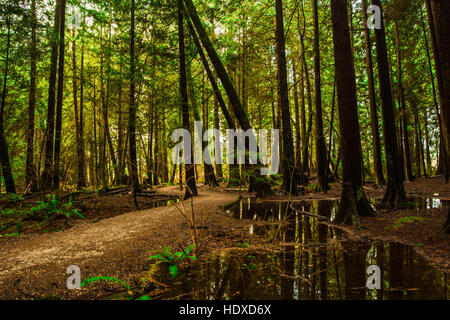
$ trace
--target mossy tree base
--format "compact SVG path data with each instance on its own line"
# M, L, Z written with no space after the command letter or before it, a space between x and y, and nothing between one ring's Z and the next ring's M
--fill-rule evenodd
M375 217L376 215L374 210L365 196L362 189L356 192L353 187L350 183L344 183L338 212L334 222L343 224L348 225L359 226L361 223L361 217Z

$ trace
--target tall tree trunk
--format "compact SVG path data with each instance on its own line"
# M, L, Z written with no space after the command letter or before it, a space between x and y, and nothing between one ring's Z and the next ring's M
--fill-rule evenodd
M383 175L383 170L381 154L381 145L379 131L379 126L375 92L374 83L373 66L371 48L370 30L366 27L367 15L367 0L362 0L362 5L364 29L364 42L366 54L366 66L368 81L370 114L371 122L371 128L373 140L373 153L374 169L377 185L384 186L386 182Z
M412 172L411 157L409 138L408 129L408 117L406 107L406 103L404 94L403 79L402 65L401 48L400 38L397 21L394 22L395 34L396 49L397 61L397 90L399 103L400 107L400 111L402 126L402 130L404 150L405 159L406 175L409 182L415 179Z
M80 120L78 107L77 82L77 74L76 51L76 30L75 25L72 30L72 38L73 36L72 45L72 64L73 76L72 80L73 88L73 92L74 114L75 118L76 140L77 162L78 175L77 182L77 186L79 189L85 187L84 172L84 167L82 161L84 161L82 154L83 154L83 151L80 139L81 135Z
M358 225L360 222L360 216L375 216L374 212L365 196L363 188L361 171L362 158L360 132L357 109L356 90L356 83L354 66L347 15L347 0L331 0L331 11L333 27L333 34L336 80L338 100L339 119L342 142L341 141L343 156L343 190L341 196L341 201L336 219L337 222L341 222L347 224Z
M130 174L132 183L133 184L134 194L140 189L139 185L136 148L136 110L137 108L135 104L135 72L136 74L135 65L135 0L132 0L131 7L131 16L130 39L130 95L129 118L128 126L129 138L130 167L131 170ZM135 203L137 206L136 198L135 196Z
M282 0L276 0L276 18L275 51L277 66L277 102L281 111L283 147L282 159L281 159L283 171L283 180L281 190L289 194L298 195L297 184L297 176L295 172L295 155L293 145L293 139L291 125L291 118L289 104L289 94L287 78L287 72L285 46L283 18L283 11Z
M33 191L37 191L36 177L36 173L34 170L34 124L35 116L36 94L36 86L37 68L36 63L38 58L36 32L37 25L36 6L36 0L32 0L31 8L32 22L30 54L30 83L29 98L28 119L27 142L26 171L26 187Z
M81 152L79 153L79 157L80 157L78 170L79 170L78 177L79 175L79 187L81 188L86 187L86 176L85 159L84 128L84 43L82 43L81 50L81 54L80 77L80 95L79 122L79 129L80 133L79 138L79 143Z
M185 49L183 11L183 0L178 0L178 23L179 57L180 72L179 83L179 91L181 99L181 109L183 125L183 129L190 131L189 107L188 100L186 65ZM193 196L197 196L197 190L194 169L194 165L192 159L192 151L190 155L183 149L185 168L185 174L186 184L184 200Z
M308 156L309 152L309 142L311 133L313 116L312 107L311 86L310 84L309 71L307 63L305 51L304 40L306 29L305 24L302 29L300 23L300 7L297 15L297 26L300 39L301 61L301 80L303 83L303 75L306 81L306 86L308 105L308 122L306 126L305 108L304 97L304 93L302 90L301 94L303 94L301 114L302 122L302 166L301 170L303 174L309 173L309 160ZM303 5L303 1L301 4L302 13L304 24L306 23L306 18Z
M444 146L443 151L445 164L444 166L444 170L446 182L448 182L449 154L450 150L450 35L448 31L450 28L450 20L449 16L450 8L450 1L443 1L431 0L431 11L434 24L435 45L433 45L435 54L436 70L438 81L438 89L440 93L441 109L441 117L443 134Z
M295 58L292 61L293 83L294 81L293 88L294 101L295 123L295 165L298 170L302 167L301 160L301 142L300 119L299 96L298 89L296 63ZM303 83L301 87L303 91ZM303 77L303 75L300 76Z
M63 0L62 5L60 30L59 52L58 75L58 81L57 96L56 107L55 130L55 139L54 164L53 187L55 189L59 189L60 179L60 173L61 143L62 121L63 94L64 92L64 68L65 46L65 22L66 0Z
M383 199L383 203L388 207L392 208L400 205L406 198L403 182L403 177L401 169L402 165L398 158L398 147L396 139L397 135L395 125L394 109L390 81L386 44L386 38L384 26L384 20L381 15L381 29L375 29L378 66L379 72L378 72L380 87L380 92L383 114L383 119L384 139L386 156L387 176L387 187ZM372 3L382 9L380 0L373 0Z
M8 146L6 140L4 129L4 120L3 118L6 100L7 81L8 73L9 61L9 57L11 38L11 18L10 16L11 4L9 0L7 10L7 50L5 62L3 82L2 99L1 103L0 118L0 158L2 167L2 171L5 182L6 193L16 193L16 190L11 168L9 157Z
M320 63L319 29L318 4L318 0L314 0L313 5L314 35L314 57L315 95L315 151L317 170L318 185L317 186L318 190L325 192L328 188L326 180L327 167L326 166L326 149L323 129L322 108L321 86Z
M53 33L54 41L53 39L51 46L51 57L50 68L49 85L47 111L47 125L45 137L45 152L44 169L42 174L41 183L44 190L50 189L53 181L53 162L54 140L56 93L56 89L58 54L58 47L60 30L63 0L56 0L56 6Z

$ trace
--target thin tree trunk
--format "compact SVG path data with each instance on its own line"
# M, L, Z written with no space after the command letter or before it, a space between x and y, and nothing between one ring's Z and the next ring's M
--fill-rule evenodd
M37 69L36 62L38 57L36 34L37 23L36 8L36 0L32 0L31 8L32 20L30 55L30 85L29 98L28 119L27 142L26 172L26 187L33 191L37 191L36 177L36 173L34 170L34 123L35 117L36 95L36 85Z
M314 0L313 5L314 36L314 59L315 93L315 152L317 171L317 176L318 182L317 186L318 190L325 192L328 188L326 181L326 150L323 130L322 107L321 82L320 65L319 27L318 6L318 1Z
M366 67L368 80L369 96L369 101L371 124L371 128L373 140L373 153L374 169L376 180L377 185L383 186L387 183L384 178L381 154L381 145L379 131L379 127L377 109L375 92L374 83L373 66L371 48L371 44L370 33L369 29L365 25L367 18L367 0L362 0L363 21L364 25L364 42L366 54Z
M397 21L394 22L395 34L396 49L397 61L397 90L399 103L400 107L400 111L402 126L402 130L405 160L406 174L408 181L415 180L412 172L411 157L408 130L408 117L406 107L406 103L404 94L403 79L402 65L401 48L400 38Z
M137 207L136 192L140 190L139 184L137 163L136 144L136 110L137 108L135 104L135 72L136 74L135 65L135 0L132 0L131 7L131 16L130 39L130 95L129 118L128 126L129 138L130 166L131 172L130 171L131 180L133 185L135 202Z

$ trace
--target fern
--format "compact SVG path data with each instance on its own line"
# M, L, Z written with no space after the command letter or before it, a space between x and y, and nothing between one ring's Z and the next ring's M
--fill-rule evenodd
M95 283L102 282L117 283L128 289L130 289L130 287L127 282L121 281L121 280L114 277L100 276L93 276L95 277L91 277L85 280L81 283L81 287L83 287L89 284L93 284Z

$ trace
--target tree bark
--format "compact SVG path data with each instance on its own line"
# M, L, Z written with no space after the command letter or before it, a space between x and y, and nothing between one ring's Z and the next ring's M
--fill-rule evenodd
M314 57L315 95L315 151L317 170L318 183L317 188L324 193L328 188L326 176L327 171L326 162L326 149L323 129L322 108L321 83L320 66L319 26L318 7L318 1L314 0L313 5L314 35Z
M449 16L450 8L450 1L430 0L432 17L434 25L434 32L432 32L432 40L434 33L435 45L433 45L435 56L437 78L438 80L438 89L440 94L441 108L441 116L444 145L443 151L445 164L444 165L444 173L446 182L448 182L449 154L450 148L450 35L448 31L450 28L450 20Z
M406 108L406 104L404 92L403 81L402 63L400 38L397 21L394 22L395 34L396 49L397 61L397 91L400 108L400 113L402 126L402 130L404 151L404 158L406 170L406 176L409 181L414 181L414 176L412 170L411 159L411 155L409 139L408 128L408 117Z
M61 178L60 173L61 143L62 121L62 114L64 86L64 68L65 46L65 22L66 0L63 0L62 5L60 30L59 52L58 75L58 81L57 96L56 107L55 130L55 142L53 178L53 187L55 190L59 189L60 180Z
M295 172L295 155L293 145L293 139L291 125L291 118L289 104L289 94L287 76L286 55L283 19L283 9L282 0L276 0L276 18L275 51L277 66L277 100L278 106L281 110L283 148L281 161L283 170L283 180L281 190L289 194L295 195L298 194L297 185L297 176Z
M32 0L31 8L32 22L30 54L30 83L29 98L28 119L27 142L26 172L26 186L31 191L37 191L36 174L34 167L34 123L35 117L36 95L36 87L37 67L36 63L38 56L36 34L37 23L36 8L36 0Z
M241 128L245 131L252 129L246 112L242 105L235 88L229 77L229 76L221 60L213 46L199 17L192 0L184 0L186 7L188 13L203 45L207 53L226 92L234 113L238 121ZM248 168L252 171L249 175L249 185L248 192L255 192L259 195L265 195L271 193L270 185L263 176L260 175L258 168Z
M9 61L9 57L11 38L11 20L10 16L11 4L9 0L7 10L7 50L5 62L5 67L4 71L3 84L2 97L0 115L0 158L2 167L2 171L5 182L6 193L16 193L16 190L11 168L9 157L8 146L6 140L4 129L4 120L3 118L6 100L7 81L8 73Z
M45 137L45 153L44 168L41 180L42 187L45 191L51 188L53 173L53 162L54 140L55 113L56 97L56 90L58 50L61 20L63 0L56 0L56 6L53 33L54 41L53 39L51 46L51 57L50 68L49 85L47 111L47 125Z
M379 127L377 109L375 91L374 84L373 65L371 47L370 30L366 27L367 15L367 0L362 0L362 5L364 29L364 43L366 54L366 67L368 80L369 98L369 103L371 123L371 131L373 139L373 153L374 169L377 185L382 186L386 185L383 173L383 167L381 155L381 145L379 131Z
M187 82L185 48L184 31L183 10L183 0L178 0L178 29L179 51L179 64L180 68L179 87L181 102L181 109L183 125L183 129L190 131L189 107L188 100ZM184 199L187 199L193 196L197 196L197 191L193 160L191 151L189 156L185 149L184 151L185 175L186 185Z
M130 39L130 95L129 118L128 126L129 138L130 167L130 172L131 180L133 185L134 195L138 192L140 188L139 184L138 173L136 147L136 109L137 109L135 101L135 75L136 71L135 64L135 0L132 0L131 7L131 16ZM135 196L135 203L137 206L136 198Z
M380 87L380 93L382 105L383 117L384 140L386 156L387 178L387 187L382 202L388 207L392 208L398 206L406 200L406 195L404 190L403 177L401 169L402 165L398 158L398 147L396 139L397 135L395 125L394 110L388 65L387 51L386 46L386 38L384 26L384 20L381 15L381 29L375 29L378 66L379 72L378 72ZM380 0L373 0L372 3L382 8Z
M361 171L362 158L360 132L357 109L355 72L348 25L347 8L347 0L331 0L331 12L333 27L333 34L336 80L338 100L339 119L341 136L341 142L343 162L343 190L341 196L341 201L336 219L336 222L341 222L346 224L357 225L360 223L360 216L375 216L374 212L365 196L363 188Z

